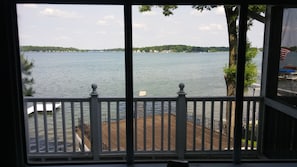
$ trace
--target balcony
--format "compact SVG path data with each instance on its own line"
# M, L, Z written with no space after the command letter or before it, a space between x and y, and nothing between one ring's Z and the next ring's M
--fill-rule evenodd
M88 98L44 98L24 97L24 113L26 134L27 152L27 158L29 163L43 163L47 164L57 162L61 163L74 162L87 162L124 161L126 156L126 107L125 98L115 98L99 97L96 91L96 85L92 85L93 90ZM218 158L222 160L232 159L235 97L187 97L185 92L183 91L184 85L180 83L177 97L135 97L133 100L133 121L134 157L136 161L144 160L149 161L177 159L187 160L196 159L211 159ZM243 134L241 151L244 157L250 159L257 159L260 142L257 142L261 134L258 126L261 122L261 105L264 98L253 96L251 97L244 97L242 125L242 134ZM28 112L28 108L33 111Z

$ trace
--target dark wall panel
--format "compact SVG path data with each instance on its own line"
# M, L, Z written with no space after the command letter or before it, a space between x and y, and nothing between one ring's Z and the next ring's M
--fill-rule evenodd
M265 118L263 140L263 154L269 158L278 159L284 159L297 158L297 119L291 117L285 114L270 107L266 107Z

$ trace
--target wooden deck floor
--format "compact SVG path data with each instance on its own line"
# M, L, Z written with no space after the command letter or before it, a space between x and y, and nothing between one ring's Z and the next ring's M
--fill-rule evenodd
M175 130L176 124L175 119L175 115L170 115L170 117L165 113L162 119L161 115L155 115L154 124L153 121L152 116L144 118L137 118L137 121L134 122L134 126L137 130L133 132L135 137L134 141L135 147L135 151L174 151L176 143L175 142ZM211 139L211 132L209 128L204 128L204 146L202 146L202 127L197 125L195 129L192 122L187 122L187 139L186 143L187 150L211 150L224 150L228 145L228 137L224 134L220 136L219 132L213 131L212 135L213 137ZM109 128L108 123L102 123L102 134L103 150L124 151L126 146L126 124L125 120L122 120L118 122L111 122ZM85 140L86 145L90 148L89 141ZM78 130L78 134L82 133ZM211 149L211 143L213 144ZM196 132L194 133L194 128ZM196 134L194 137L193 134Z

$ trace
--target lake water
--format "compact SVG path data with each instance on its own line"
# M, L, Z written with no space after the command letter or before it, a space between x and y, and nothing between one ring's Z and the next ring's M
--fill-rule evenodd
M91 90L91 84L95 83L99 86L97 90L100 97L125 97L125 77L124 52L57 52L53 53L39 52L25 52L24 55L28 60L33 62L32 76L35 81L33 88L36 92L33 97L89 97ZM146 91L148 97L158 97L156 96L168 97L177 96L178 88L179 83L184 83L187 96L225 96L226 92L223 69L228 62L228 52L217 52L213 53L133 53L134 96L137 97L140 91ZM56 112L55 117L51 114L46 115L42 114L32 115L28 116L28 123L30 151L35 152L38 146L38 142L41 152L46 149L45 144L46 140L50 151L55 149L55 138L54 121L56 124L56 128L58 145L58 149L62 149L65 147L70 150L73 149L72 126L72 116L68 105L65 118L66 130L67 136L65 140L63 135L63 118L61 112ZM261 56L260 52L255 59L260 75ZM47 124L48 142L45 138L44 133L43 123L46 118ZM86 123L90 119L87 110L84 115ZM76 111L73 116L78 119L82 115ZM102 113L102 119L106 119L106 113ZM214 119L218 120L218 114L215 113ZM36 131L38 131L38 140L36 139ZM35 124L36 122L40 122L36 128ZM251 95L251 90L246 93ZM64 139L67 146L63 145ZM210 119L209 113L206 119Z
M96 83L98 86L97 90L100 96L105 97L125 97L125 75L124 52L54 52L50 53L46 52L25 52L24 55L28 60L33 62L34 66L32 70L32 75L35 81L33 88L35 91L34 97L88 97L91 91L91 84ZM178 86L179 83L184 83L187 96L226 96L226 90L223 69L228 63L228 52L213 52L211 53L133 53L133 82L134 96L137 97L140 91L146 91L146 96L150 97L163 96L177 96ZM260 51L254 60L258 67L259 75L261 71L262 54Z

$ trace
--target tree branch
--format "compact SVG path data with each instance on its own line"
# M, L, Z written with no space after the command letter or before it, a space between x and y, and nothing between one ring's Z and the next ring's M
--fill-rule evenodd
M262 23L266 22L265 21L265 17L261 15L249 10L248 12L248 16Z

